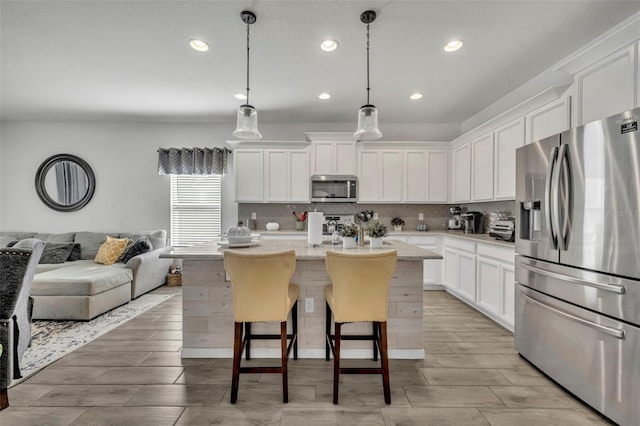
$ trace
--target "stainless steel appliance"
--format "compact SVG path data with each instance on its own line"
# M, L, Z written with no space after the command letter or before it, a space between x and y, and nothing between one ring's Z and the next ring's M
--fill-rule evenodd
M499 220L494 221L489 228L489 235L497 239L511 242L515 241L515 219L511 219Z
M315 175L311 177L311 202L328 202L333 203L342 202L353 203L357 202L357 176L327 175Z
M640 425L640 270L640 136L638 129L639 108L579 127L517 149L516 208L516 292L515 345L520 354L578 397L619 424Z
M470 233L475 234L484 233L484 214L480 212L475 211L471 211L461 215L464 225L464 233Z
M452 218L448 220L448 224L447 228L450 230L458 230L462 228L462 221L460 215L462 211L461 207L457 206L454 206L449 208L450 213L452 216Z
M354 223L354 215L324 214L323 231L323 235L331 235L335 231L339 232L345 225Z

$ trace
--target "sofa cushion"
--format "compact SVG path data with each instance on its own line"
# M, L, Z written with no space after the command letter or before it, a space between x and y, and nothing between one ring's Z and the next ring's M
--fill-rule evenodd
M10 232L2 231L4 232L0 232L0 236L10 236L14 237L18 240L22 240L24 239L31 238L37 233L33 232Z
M44 249L41 257L39 263L44 264L58 264L63 263L67 261L73 249L74 243L57 243L47 242L44 247Z
M106 239L107 234L98 232L89 232L83 231L81 232L76 232L74 242L79 243L81 247L81 254L80 259L93 260L97 254L100 247Z
M165 247L167 244L167 230L152 230L150 231L144 231L129 233L120 233L118 238L128 238L134 241L138 240L141 237L147 237L153 248L154 249Z
M18 241L17 237L11 236L0 236L0 247L10 247Z
M58 234L54 233L38 233L33 236L33 238L36 238L46 242L57 243L69 243L74 241L75 232L68 232L66 233L62 233Z
M109 266L94 264L88 264L84 262L76 265L57 269L35 275L32 286L31 293L32 296L88 296L98 294L132 281L132 271L127 268L116 268Z
M101 246L95 258L95 262L100 263L106 265L111 265L115 263L121 255L125 249L127 245L129 240L125 238L123 239L114 238L108 235L105 242Z
M133 243L122 258L122 262L126 263L132 258L141 254L143 254L153 250L153 246L149 241L147 237L141 237Z
M73 247L70 254L69 253L68 261L76 261L81 259L81 245L78 243L73 243Z

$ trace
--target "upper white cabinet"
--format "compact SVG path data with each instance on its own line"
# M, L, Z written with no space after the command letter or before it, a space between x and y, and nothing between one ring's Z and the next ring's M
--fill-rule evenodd
M289 196L289 201L296 202L310 202L310 171L309 150L289 150Z
M526 143L531 143L567 130L571 127L571 97L567 96L549 103L526 115Z
M358 177L359 187L358 201L375 203L380 202L385 203L402 201L402 182L403 178L402 155L402 150L382 149L364 149L359 151L359 173Z
M495 130L494 135L494 199L515 199L515 159L516 149L524 145L525 123L525 119L523 118L511 122Z
M492 200L494 195L494 142L493 133L489 133L471 142L471 199L474 201L481 201Z
M579 97L578 114L578 125L601 119L627 110L634 107L634 99L636 95L635 79L636 69L635 46L632 45L608 56L576 74L576 80L578 84Z
M356 175L356 166L355 141L312 141L312 175Z
M264 150L260 149L233 149L233 160L235 191L235 202L262 202L264 199Z
M309 202L309 152L305 149L245 149L235 148L234 153L235 202Z
M453 153L453 170L454 174L453 179L453 201L456 202L471 201L471 150L470 143L454 148Z
M384 148L377 149L363 148L358 150L358 175L359 187L358 202L363 203L439 203L447 201L447 171L448 151L444 149L402 148L398 149Z

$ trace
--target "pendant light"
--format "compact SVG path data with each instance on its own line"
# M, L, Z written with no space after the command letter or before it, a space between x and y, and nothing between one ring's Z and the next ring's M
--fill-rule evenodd
M247 81L246 90L246 103L240 106L237 113L237 125L236 129L233 133L233 136L240 139L261 139L262 137L258 130L257 123L257 111L249 102L249 94L250 90L249 83L249 57L250 49L249 45L250 37L250 25L256 22L256 15L250 11L242 11L240 15L242 20L246 24L247 34L247 70L246 77Z
M378 113L376 107L370 103L369 98L370 87L369 80L369 47L370 49L369 32L370 25L376 18L376 13L370 9L362 13L360 17L361 22L366 23L367 33L367 103L360 108L358 115L358 127L353 137L357 140L376 140L381 138L382 134L378 127Z

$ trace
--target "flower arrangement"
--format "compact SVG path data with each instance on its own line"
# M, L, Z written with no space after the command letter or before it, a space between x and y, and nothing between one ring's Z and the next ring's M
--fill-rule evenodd
M304 222L307 218L308 213L305 211L302 213L297 213L294 211L293 210L293 214L298 222Z
M358 235L358 226L355 224L350 224L343 226L339 233L343 237L354 237Z
M405 225L405 221L402 218L398 217L394 217L393 219L392 217L391 224L394 226L403 226Z
M366 230L367 235L371 238L380 238L384 237L387 233L387 226L381 223L376 221L376 222L367 223Z

